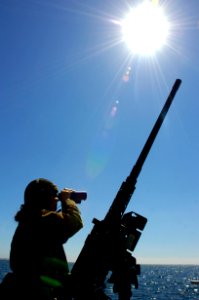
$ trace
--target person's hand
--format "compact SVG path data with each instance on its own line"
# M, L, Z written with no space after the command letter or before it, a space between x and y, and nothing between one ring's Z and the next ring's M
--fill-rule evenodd
M68 199L70 199L71 195L74 191L74 190L67 188L63 188L65 189L62 189L59 195L59 197L60 201L64 201Z

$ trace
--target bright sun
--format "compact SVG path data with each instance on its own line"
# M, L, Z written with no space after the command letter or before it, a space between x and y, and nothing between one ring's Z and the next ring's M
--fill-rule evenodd
M166 42L169 30L169 24L164 14L162 8L150 1L146 1L131 10L126 17L122 22L122 29L123 39L126 43L131 52L135 54L146 55L154 55L156 51L160 49Z

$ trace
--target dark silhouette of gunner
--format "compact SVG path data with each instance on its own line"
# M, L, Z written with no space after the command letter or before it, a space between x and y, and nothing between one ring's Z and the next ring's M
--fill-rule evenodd
M74 200L71 199L71 194L75 191L70 189L64 189L59 193L56 185L47 179L39 178L30 182L26 188L24 194L24 203L14 217L18 224L11 243L10 258L10 266L11 272L6 275L1 285L0 294L2 294L1 300L14 298L26 300L37 300L66 299L67 289L67 283L70 277L67 260L63 246L64 243L84 226L83 225L79 210ZM57 212L57 203L59 199L61 202L61 210ZM68 291L70 285L68 283Z

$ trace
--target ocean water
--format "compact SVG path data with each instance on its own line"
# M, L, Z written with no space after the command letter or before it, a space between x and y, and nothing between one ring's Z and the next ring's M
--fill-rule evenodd
M199 285L191 283L190 279L199 279L199 265L141 265L141 273L138 278L139 280L139 289L133 289L133 294L132 299L147 300L199 300ZM9 270L9 260L0 260L0 283L2 279ZM107 284L107 294L114 300L118 299L117 295L113 294L111 287L112 286Z

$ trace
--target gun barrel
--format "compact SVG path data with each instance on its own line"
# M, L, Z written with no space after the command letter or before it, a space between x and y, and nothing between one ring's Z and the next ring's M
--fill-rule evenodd
M147 140L137 160L136 164L137 172L136 176L138 176L144 163L147 156L151 148L156 137L163 122L169 109L174 98L179 88L182 81L180 79L176 79L176 80L166 101L164 106L163 107L161 112L160 113L158 118L155 123Z
M179 88L182 81L180 79L176 79L168 97L167 98L165 103L159 115L143 148L130 174L122 184L104 220L109 221L112 219L115 219L115 217L121 218L123 215L129 202L136 187L136 182L143 165L150 150L156 137L163 122L169 109L174 98Z

